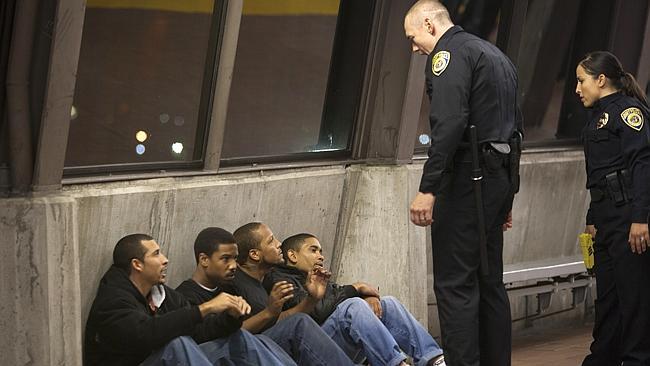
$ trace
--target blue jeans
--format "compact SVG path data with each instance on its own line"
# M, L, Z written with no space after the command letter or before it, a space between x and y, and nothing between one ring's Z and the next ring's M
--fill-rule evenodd
M183 365L200 366L253 366L258 365L273 366L296 365L290 357L275 343L267 337L262 335L255 336L244 330L239 330L225 338L221 338L198 345L189 337L179 337L173 340L160 350L152 355L143 362L140 366L152 366L156 365L169 366Z
M371 365L380 365L395 366L406 359L405 353L413 358L416 365L425 365L432 359L442 354L442 350L431 336L405 308L395 297L386 296L381 298L381 304L383 311L381 320L376 316L366 301L360 298L351 298L343 301L322 325L323 329L352 359L361 352L367 358Z
M269 337L293 357L296 363L300 365L318 366L337 365L344 366L353 364L349 357L337 345L319 326L311 317L303 313L298 313L279 321L272 327L263 332L262 334Z
M182 336L174 339L168 343L162 348L151 355L140 364L140 366L174 366L181 365L204 366L212 366L212 364L207 358L201 349L191 337L187 336Z

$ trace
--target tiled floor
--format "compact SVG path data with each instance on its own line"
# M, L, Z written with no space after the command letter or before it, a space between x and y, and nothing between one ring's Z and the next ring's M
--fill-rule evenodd
M573 366L580 365L588 350L591 339L591 334L592 324L566 329L546 331L539 333L532 333L522 337L517 338L513 340L512 362L512 366Z

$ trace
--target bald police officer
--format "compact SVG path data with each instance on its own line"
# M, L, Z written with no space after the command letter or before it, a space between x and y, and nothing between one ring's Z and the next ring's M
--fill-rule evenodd
M432 225L434 272L434 287L437 299L445 356L448 364L456 366L473 365L501 366L510 364L511 324L509 303L503 282L503 232L512 225L510 209L518 184L518 144L512 139L521 129L521 119L517 103L517 74L513 63L492 44L466 32L459 26L454 26L445 7L436 1L422 0L414 4L405 17L405 32L414 52L428 55L426 70L426 89L430 99L431 144L418 192L410 207L411 222L420 226ZM472 144L469 134L470 126L475 126L478 153L476 159L472 159ZM481 265L481 244L485 249ZM473 172L473 162L481 167Z

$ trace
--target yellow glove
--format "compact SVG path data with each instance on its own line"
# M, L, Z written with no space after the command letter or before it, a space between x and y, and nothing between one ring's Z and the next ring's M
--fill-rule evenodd
M583 255L583 260L587 269L590 273L594 265L594 255L593 240L591 235L586 233L579 234L579 240Z

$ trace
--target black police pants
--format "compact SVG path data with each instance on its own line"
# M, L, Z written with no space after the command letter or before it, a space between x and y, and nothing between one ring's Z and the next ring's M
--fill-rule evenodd
M477 214L473 185L470 175L470 164L457 164L451 180L439 194L435 203L432 230L434 273L434 288L436 296L442 333L442 344L447 364L451 366L501 366L510 365L511 339L511 319L509 302L503 282L503 262L502 258L503 240L502 225L512 205L509 180L505 167L491 173L485 173L482 181L483 201L487 230L487 240L489 276L482 276L480 272L480 256Z
M597 298L595 302L595 323L593 331L593 341L590 348L591 354L584 359L583 366L607 366L616 365L633 366L650 365L650 250L638 255L631 251L628 241L630 226L630 205L616 207L610 199L606 198L592 204L592 210L597 231L594 246L594 251Z

